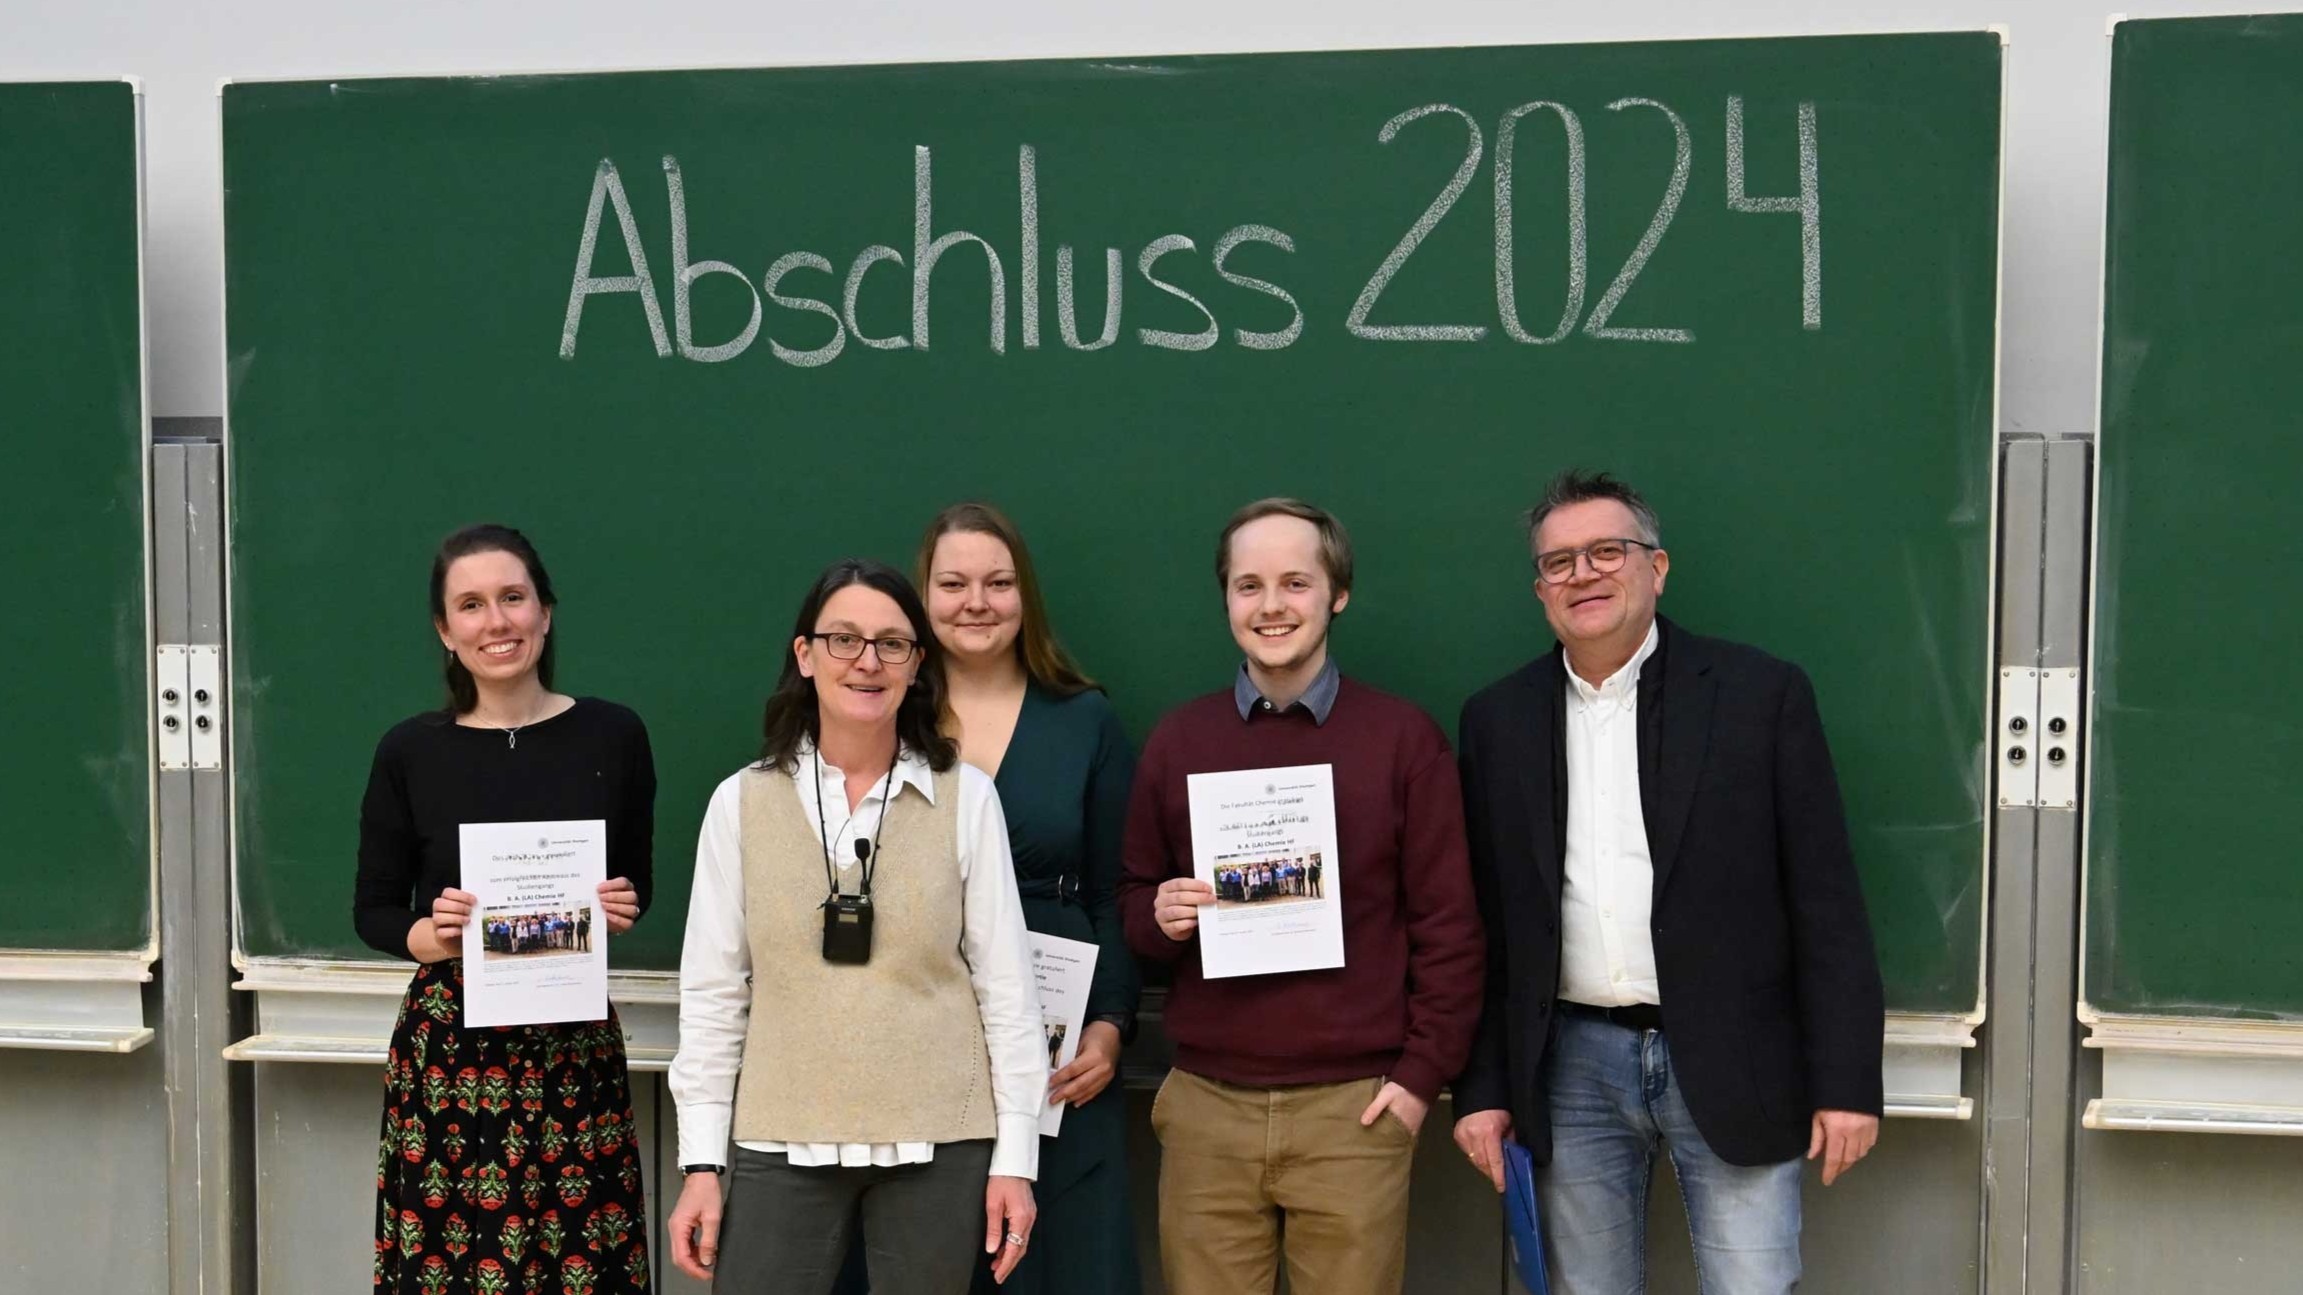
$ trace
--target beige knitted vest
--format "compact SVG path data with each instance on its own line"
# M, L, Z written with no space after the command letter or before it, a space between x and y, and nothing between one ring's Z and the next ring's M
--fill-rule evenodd
M752 1001L734 1110L737 1142L938 1143L993 1137L996 1131L988 1052L962 944L963 893L957 860L958 769L933 776L934 803L899 784L887 812L873 874L874 930L871 960L862 966L829 964L820 955L826 879L822 846L785 773L747 769L739 786L747 937L752 957Z

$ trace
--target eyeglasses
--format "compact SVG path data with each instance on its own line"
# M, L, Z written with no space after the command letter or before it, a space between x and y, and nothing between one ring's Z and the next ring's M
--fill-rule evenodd
M823 641L826 649L834 659L849 661L861 659L867 645L872 649L878 661L885 665L901 665L910 660L919 646L915 640L893 636L870 638L849 632L815 632L808 635L810 639Z
M1546 584L1563 584L1571 580L1577 571L1579 558L1587 559L1595 573L1611 573L1621 569L1629 556L1630 547L1635 545L1652 551L1660 551L1659 547L1641 540L1626 538L1610 538L1596 541L1586 546L1553 550L1536 555L1534 560L1537 571Z

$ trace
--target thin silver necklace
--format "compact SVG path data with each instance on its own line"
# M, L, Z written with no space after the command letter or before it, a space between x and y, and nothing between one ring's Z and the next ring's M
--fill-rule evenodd
M486 726L504 732L507 738L507 748L516 750L518 731L538 721L534 718L529 718L516 725L502 725L483 719L479 721Z

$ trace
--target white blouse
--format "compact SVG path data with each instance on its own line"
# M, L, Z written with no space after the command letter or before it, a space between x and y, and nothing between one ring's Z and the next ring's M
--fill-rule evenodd
M990 1170L993 1175L1035 1178L1048 1071L1028 936L1015 880L1007 829L993 780L964 762L959 768L956 842L964 905L962 951L982 1017L988 1051L997 1131ZM709 803L700 834L680 970L680 1045L667 1078L677 1108L679 1163L724 1163L750 1007L751 951L746 934L738 772L720 783ZM745 1149L785 1154L792 1166L888 1166L932 1161L934 1145L922 1142L867 1144L745 1142ZM803 749L791 787L816 825L818 778L824 807L846 808L845 774ZM832 855L846 870L854 867L854 843L874 834L889 783L882 781L859 801L843 826L821 825L835 833ZM893 780L933 801L934 777L926 762L908 751L897 762Z

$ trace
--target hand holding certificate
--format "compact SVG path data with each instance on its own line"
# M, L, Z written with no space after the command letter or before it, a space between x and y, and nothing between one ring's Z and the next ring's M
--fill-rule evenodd
M495 1026L602 1020L606 1017L606 919L597 891L605 879L606 825L602 820L459 824L461 880L477 899L463 933L466 1026Z
M1187 782L1195 875L1214 889L1215 903L1202 906L1198 929L1203 974L1210 978L1339 967L1345 964L1331 764L1189 775Z
M1049 1049L1049 1071L1059 1070L1076 1059L1084 1030L1087 1004L1099 949L1098 945L1035 932L1030 938L1043 1030ZM1062 1102L1048 1101L1042 1113L1041 1135L1058 1136L1065 1107Z

